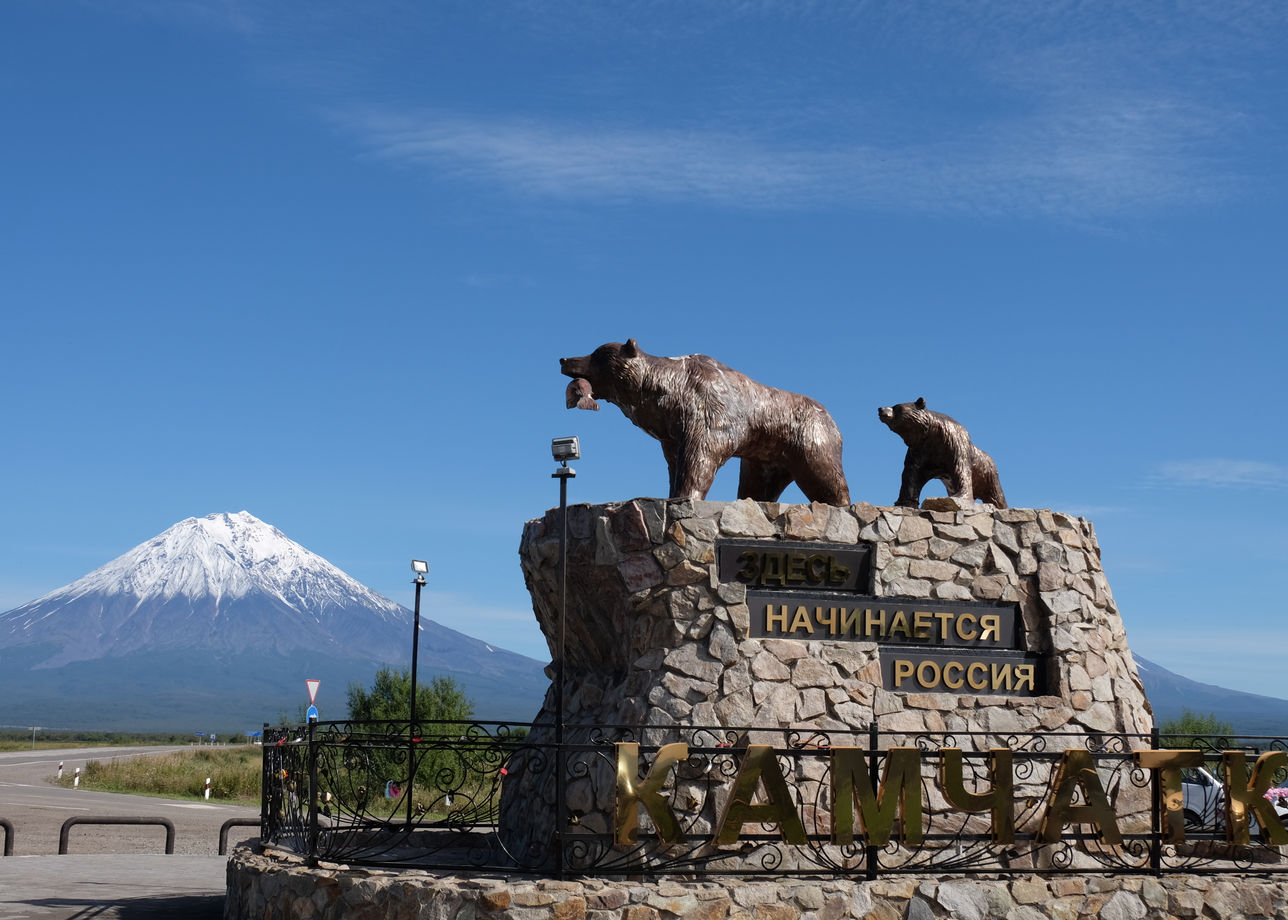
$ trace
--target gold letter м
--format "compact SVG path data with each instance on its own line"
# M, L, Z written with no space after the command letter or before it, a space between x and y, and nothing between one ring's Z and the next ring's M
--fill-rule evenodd
M846 844L853 842L856 807L869 846L884 846L889 842L897 812L900 818L902 839L907 844L916 845L922 842L922 808L919 749L899 747L889 749L885 756L885 768L879 790L874 790L868 772L868 757L860 747L839 746L832 749L833 843Z

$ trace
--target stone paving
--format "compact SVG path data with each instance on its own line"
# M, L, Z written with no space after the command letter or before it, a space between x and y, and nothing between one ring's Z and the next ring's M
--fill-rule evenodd
M115 920L133 920L137 918L182 918L186 920L215 920L222 917L225 898L227 857L121 854L97 855L23 856L0 858L0 920L71 920L75 918L111 918Z

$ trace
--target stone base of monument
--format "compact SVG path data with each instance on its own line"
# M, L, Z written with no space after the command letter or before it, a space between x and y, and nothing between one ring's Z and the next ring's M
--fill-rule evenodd
M930 510L874 507L638 500L618 504L570 506L566 624L566 719L578 723L743 725L768 722L786 726L852 729L878 719L882 728L906 731L1055 731L1148 733L1153 721L1101 563L1091 522L1052 511L964 506L950 499L927 500ZM1040 686L995 685L991 676L957 671L929 686L932 669L904 676L896 688L882 678L882 659L899 651L882 638L911 648L998 648L1013 643L1040 660ZM560 621L558 509L526 525L519 554L538 620L555 652ZM864 598L890 599L883 622L875 612L846 632L814 617L797 621L795 608L765 627L765 609L782 587L786 598L821 596L825 606L841 606L846 590L856 596L851 608L873 608ZM991 644L979 643L980 622L932 615L916 623L917 600L1016 606L1021 620L1015 633ZM832 591L816 557L830 548L871 547L870 584ZM730 563L726 578L716 556L725 543L760 549L760 557Z
M499 808L473 828L431 824L422 834L458 834L469 852L381 852L408 868L378 869L304 860L284 849L240 847L229 861L225 918L405 917L586 920L932 918L1288 916L1288 880L1245 874L1277 870L1282 852L1274 846L1230 847L1214 839L1166 843L1151 812L1149 771L1136 769L1130 752L1151 746L1152 719L1089 521L1045 510L999 509L932 498L920 509L642 500L568 509L566 606L562 601L559 511L526 524L519 553L536 614L556 657L563 651L563 694L553 685L528 739L505 748ZM962 796L987 800L1002 774L989 765L1003 748L1013 756L1013 787L992 806L964 807ZM1002 798L1013 804L1011 841L996 843ZM1059 779L1069 750L1081 756L1073 786ZM910 766L899 793L884 786L897 761ZM1115 820L1122 824L1123 845L1096 839ZM848 819L853 840L838 840L837 822ZM921 796L915 815L894 815L905 805ZM1243 876L1173 875L1186 869ZM884 820L872 812L873 798L888 806ZM459 865L506 866L470 874ZM1087 797L1102 794L1107 807L1097 812ZM681 834L669 837L664 820L669 813ZM551 747L561 718L564 748Z
M563 631L565 741L592 746L608 726L632 726L636 740L665 739L667 729L709 728L708 736L732 748L776 741L745 732L750 726L816 736L818 745L854 744L853 737L875 726L882 748L929 745L979 751L1012 746L1018 736L1046 737L1054 747L1097 750L1117 736L1122 750L1145 746L1153 719L1101 563L1092 523L1058 512L966 504L950 499L928 499L921 509L639 499L617 504L568 507L566 608L561 605L559 510L526 525L519 553L536 615L557 659ZM519 768L506 783L501 808L502 835L512 852L536 853L550 844L556 795L553 770L525 774ZM611 775L564 776L565 806L576 826L568 833L611 834L614 790ZM1139 817L1148 810L1147 791L1125 782L1115 792L1118 815ZM706 833L720 821L716 802L694 792L699 811L689 829ZM532 738L546 743L553 736L557 693L551 687ZM1046 795L1047 774L1030 790L1018 779L1016 796Z
M1282 905L1288 904L1288 881L1250 878L1215 878L1201 875L1108 877L1085 875L1045 878L1034 876L955 878L944 876L902 876L868 882L841 878L782 879L771 881L723 878L699 881L596 879L560 881L484 876L440 875L417 871L363 870L325 864L311 868L295 857L277 856L246 847L236 849L229 860L224 917L230 920L322 920L326 918L443 918L449 920L672 920L678 918L713 920L866 920L909 917L1008 918L1012 920L1094 917L1229 917L1266 918L1284 916Z

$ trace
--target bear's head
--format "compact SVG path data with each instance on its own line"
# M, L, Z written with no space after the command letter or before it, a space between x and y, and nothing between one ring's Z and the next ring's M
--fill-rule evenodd
M919 398L913 403L904 403L889 407L879 407L878 412L879 419L896 433L907 440L925 430L932 415L926 407L925 398Z
M612 402L639 377L637 364L644 353L639 348L635 339L631 338L625 343L611 342L600 346L588 356L560 358L561 373L574 379L581 378L589 383L594 396Z

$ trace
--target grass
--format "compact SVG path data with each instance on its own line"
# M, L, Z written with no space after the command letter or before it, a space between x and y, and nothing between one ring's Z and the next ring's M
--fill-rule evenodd
M80 787L101 791L173 798L204 799L206 777L211 779L211 800L258 805L261 789L261 748L255 744L213 748L199 748L166 754L122 757L105 760L90 760L81 772ZM58 784L65 787L73 786L74 774L66 772Z
M190 735L168 733L154 734L127 732L77 731L39 730L34 742L31 730L10 730L0 730L0 752L43 750L73 747L124 746L140 745L185 744L192 740Z

